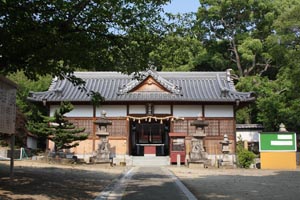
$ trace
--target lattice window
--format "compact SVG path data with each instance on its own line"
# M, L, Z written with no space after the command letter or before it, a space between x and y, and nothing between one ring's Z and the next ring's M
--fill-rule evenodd
M234 133L234 121L232 120L220 120L220 134L222 135L227 134L229 137L229 135L233 135Z
M88 136L92 136L93 134L93 127L94 125L92 120L90 119L69 119L69 122L73 123L76 126L74 127L81 128L85 128L85 131L84 132L88 134L90 135Z
M108 131L110 134L110 136L126 136L127 130L127 123L126 119L121 119L123 120L110 120L112 121L112 125L110 126L108 126Z
M209 136L218 136L219 134L219 120L208 120L209 124L206 128L205 126L205 133Z
M188 122L189 126L188 135L192 135L196 133L196 127L195 126L191 126L191 123L195 120L189 120Z
M188 121L184 120L185 121L178 120L180 121L174 121L174 132L178 132L187 133L188 131Z
M229 135L233 135L234 133L234 120L230 119L215 119L213 120L206 120L209 122L209 126L207 127L205 127L205 133L209 136L222 136L225 134Z

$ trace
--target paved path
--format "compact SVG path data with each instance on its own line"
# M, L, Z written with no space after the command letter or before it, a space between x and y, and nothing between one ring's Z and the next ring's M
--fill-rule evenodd
M184 199L192 200L196 199L192 193L166 168L161 167L135 167L130 170L116 183L112 186L108 188L100 194L100 196L96 198L96 200L105 199L118 200L122 199L123 200L151 200L160 199L169 200L186 200Z

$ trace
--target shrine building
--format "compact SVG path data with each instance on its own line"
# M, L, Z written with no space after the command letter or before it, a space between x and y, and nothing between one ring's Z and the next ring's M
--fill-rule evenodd
M235 116L236 110L256 100L252 92L237 92L230 74L230 70L223 72L157 72L153 68L140 73L138 78L133 75L127 75L117 72L77 72L73 74L86 82L85 86L74 86L68 79L61 80L54 78L47 92L31 92L28 98L33 102L42 103L48 107L50 117L63 101L70 101L75 108L65 116L78 127L84 127L89 136L87 140L81 141L79 146L70 150L80 158L86 158L93 155L101 141L97 135L97 126L96 121L101 117L101 113L105 113L106 119L112 122L107 127L110 157L116 162L123 159L129 164L134 157L163 157L172 159L172 152L177 151L183 153L183 160L188 159L192 149L192 139L197 130L195 120L206 122L203 132L203 148L208 158L213 164L221 153L222 147L220 143L226 134L230 142L229 148L230 154L235 154L236 139L236 123ZM98 108L91 104L91 91L100 93L105 99ZM49 140L49 149L53 148L53 144Z

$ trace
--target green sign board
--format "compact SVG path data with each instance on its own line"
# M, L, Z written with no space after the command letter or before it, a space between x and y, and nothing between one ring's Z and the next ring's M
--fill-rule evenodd
M296 134L291 132L263 132L259 134L259 148L260 152L264 152L283 151L281 152L288 151L295 151L297 150L296 139Z

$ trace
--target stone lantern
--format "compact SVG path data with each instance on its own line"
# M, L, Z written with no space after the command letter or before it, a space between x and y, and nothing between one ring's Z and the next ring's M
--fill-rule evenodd
M229 146L231 143L228 138L228 135L226 134L224 134L224 139L220 143L222 146L222 154L221 165L224 166L231 166L233 165L232 161L229 156L229 152L230 152Z
M101 116L101 117L93 123L97 125L97 129L96 134L100 139L100 142L96 151L93 157L92 158L92 162L95 163L106 163L110 162L109 155L110 153L108 145L108 140L109 132L107 131L107 127L108 125L112 125L112 122L108 120L107 120L105 111L102 111Z
M220 142L221 145L222 143L222 153L224 154L228 154L230 152L229 148L229 144L231 144L231 143L228 138L228 135L226 134L224 134L224 138L223 141Z
M204 131L204 127L208 126L209 125L207 121L202 120L202 118L199 118L191 123L191 126L195 126L196 130L196 132L192 135L193 137L191 141L192 148L190 154L190 159L189 164L194 163L202 164L204 166L205 161L207 161L207 153L205 152L204 145L203 141L206 136L205 132Z
M279 126L279 132L288 132L284 124L282 122Z

